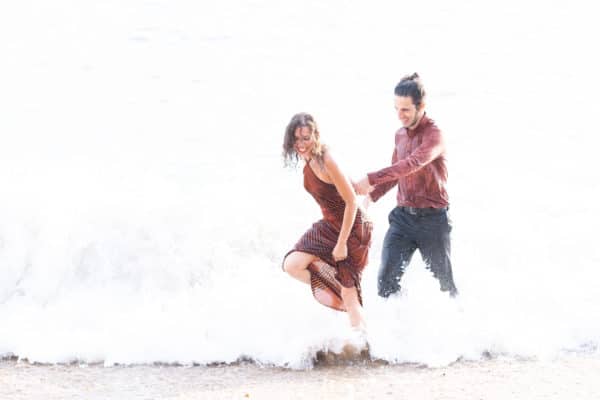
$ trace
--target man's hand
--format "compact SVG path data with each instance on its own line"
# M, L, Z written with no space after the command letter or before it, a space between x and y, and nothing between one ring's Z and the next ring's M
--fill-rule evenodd
M365 177L360 180L357 182L353 182L353 186L357 194L362 195L366 195L374 189L369 183L368 178L366 175Z
M364 198L362 205L363 209L366 211L369 207L372 202L371 198L369 194L367 194Z

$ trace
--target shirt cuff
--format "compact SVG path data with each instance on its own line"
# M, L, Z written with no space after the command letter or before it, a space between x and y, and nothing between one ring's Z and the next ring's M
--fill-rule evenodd
M371 186L373 186L377 184L375 181L377 177L377 173L375 172L371 173L367 173L367 175L368 181Z

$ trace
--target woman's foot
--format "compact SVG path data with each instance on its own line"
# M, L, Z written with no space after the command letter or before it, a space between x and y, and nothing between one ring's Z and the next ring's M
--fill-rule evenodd
M348 339L346 343L343 347L343 354L348 357L354 358L361 355L368 354L369 348L366 330L362 324L361 326L352 327L348 336Z

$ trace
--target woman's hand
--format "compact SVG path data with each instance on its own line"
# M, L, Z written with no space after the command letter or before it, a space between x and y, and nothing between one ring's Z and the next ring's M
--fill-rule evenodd
M337 262L341 261L347 258L348 254L348 248L346 243L340 243L338 242L334 248L332 252L333 259Z

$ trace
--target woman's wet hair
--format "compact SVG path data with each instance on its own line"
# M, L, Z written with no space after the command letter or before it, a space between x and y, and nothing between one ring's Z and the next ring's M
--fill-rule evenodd
M284 159L284 166L294 166L298 164L299 157L295 149L296 138L295 135L297 128L308 127L313 135L314 143L312 155L322 165L324 147L322 145L320 141L320 134L314 117L310 114L303 112L296 114L292 117L285 130L282 155Z
M414 105L418 108L422 103L424 99L426 94L421 80L417 72L409 75L404 76L396 86L393 93L397 96L407 97L411 97Z

